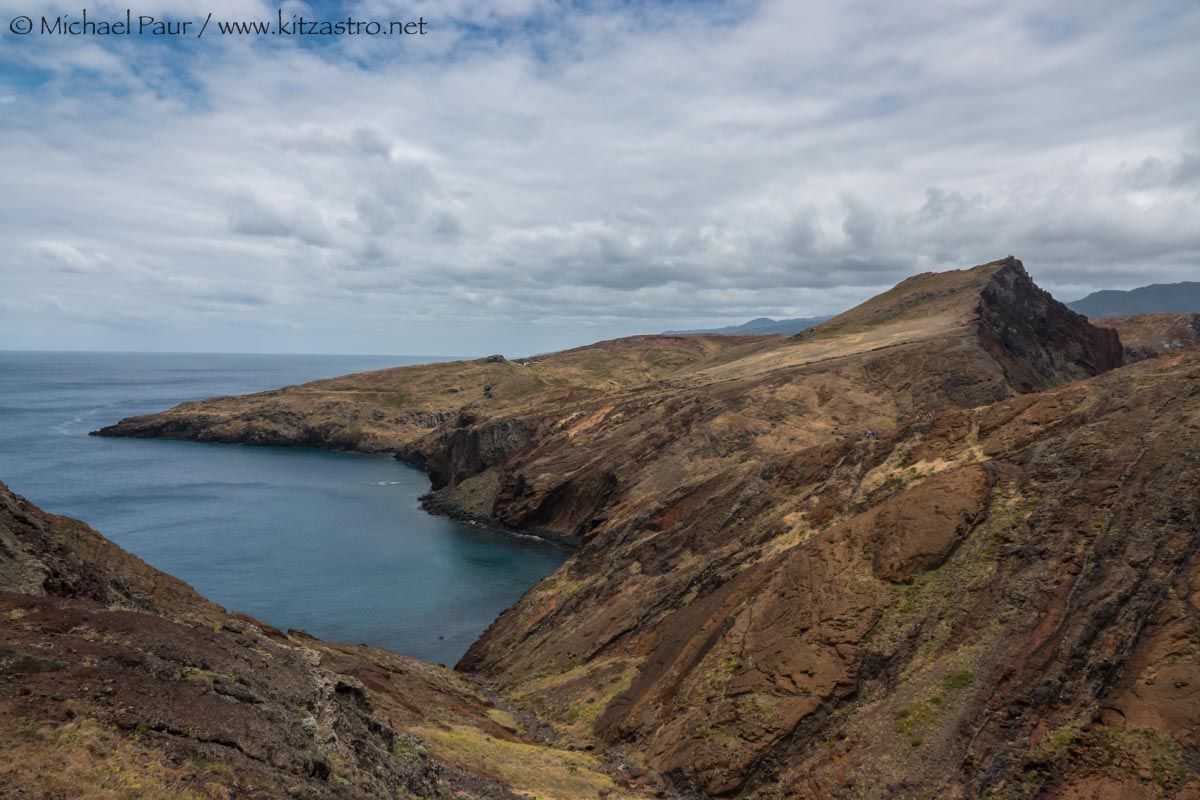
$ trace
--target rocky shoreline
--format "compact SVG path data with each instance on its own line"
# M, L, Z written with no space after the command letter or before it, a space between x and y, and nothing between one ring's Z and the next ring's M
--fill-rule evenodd
M509 527L492 517L471 512L453 501L444 492L432 491L422 495L419 500L422 509L428 513L476 525L499 534L539 539L568 551L577 551L582 544L582 538L576 535L566 534L544 527L533 527L517 530Z

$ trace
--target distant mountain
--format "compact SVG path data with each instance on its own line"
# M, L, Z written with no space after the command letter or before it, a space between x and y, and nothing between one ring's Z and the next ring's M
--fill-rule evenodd
M679 330L665 331L664 334L751 334L755 335L776 334L786 336L793 335L832 318L831 316L822 316L818 317L775 320L764 317L757 318L740 325L709 329Z
M1181 282L1172 284L1155 284L1129 290L1104 290L1093 293L1084 298L1065 304L1071 309L1092 318L1101 317L1124 316L1149 313L1200 313L1200 282Z

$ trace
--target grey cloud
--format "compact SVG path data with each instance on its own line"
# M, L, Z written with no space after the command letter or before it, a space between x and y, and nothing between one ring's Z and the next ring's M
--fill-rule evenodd
M845 196L842 200L846 207L846 215L842 223L842 228L852 245L861 248L867 248L872 244L879 224L877 216L869 209L853 197Z
M272 300L268 294L249 291L227 290L213 290L194 294L191 299L195 301L237 306L263 306L270 305Z
M1200 153L1186 153L1172 171L1171 182L1175 185L1192 185L1200 183Z
M330 240L324 224L304 210L287 211L272 207L254 197L244 196L232 200L228 220L228 228L231 233L247 236L291 238L312 246L328 246Z
M290 236L294 229L294 223L279 213L251 201L239 204L229 215L229 228L231 232L251 236Z
M1200 188L1200 129L1192 134L1176 156L1171 158L1149 157L1144 159L1118 176L1117 184L1121 189L1137 191L1151 191L1164 188Z
M942 223L955 220L967 214L972 208L980 205L982 197L976 196L970 199L957 191L949 191L939 186L933 186L925 189L925 201L916 212L915 217L917 221L924 223Z
M464 233L463 225L459 218L452 213L443 210L435 212L431 219L431 230L434 237L440 240L448 242L456 241L462 237Z

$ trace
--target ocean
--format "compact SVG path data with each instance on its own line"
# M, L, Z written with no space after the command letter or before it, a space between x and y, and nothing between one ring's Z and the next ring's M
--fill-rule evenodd
M188 400L258 391L347 373L436 360L409 356L376 356L0 352L0 481L47 511L79 518L150 564L185 581L213 601L282 628L300 628L324 639L377 646L451 666L499 613L565 560L566 553L549 543L426 514L417 503L430 484L424 474L387 456L324 452L318 450L89 437L86 433L130 415L154 412Z

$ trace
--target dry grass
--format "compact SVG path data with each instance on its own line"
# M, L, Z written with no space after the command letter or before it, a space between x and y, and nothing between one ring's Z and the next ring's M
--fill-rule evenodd
M475 728L455 726L448 730L429 728L420 731L431 754L440 760L478 772L483 764L518 793L526 793L540 800L583 800L593 798L631 798L643 796L620 792L611 776L606 773L600 760L588 754L501 740L487 735Z
M141 745L137 738L124 735L91 719L59 725L42 725L26 722L4 736L5 743L0 752L0 797L65 797L98 800L226 800L232 797L229 787L232 782L229 767L195 762L188 768L165 763L161 754Z
M535 713L542 721L552 724L559 737L559 742L580 747L597 744L593 726L609 703L631 685L641 661L631 663L611 659L584 663L561 672L536 674L510 690L510 696L515 703Z

